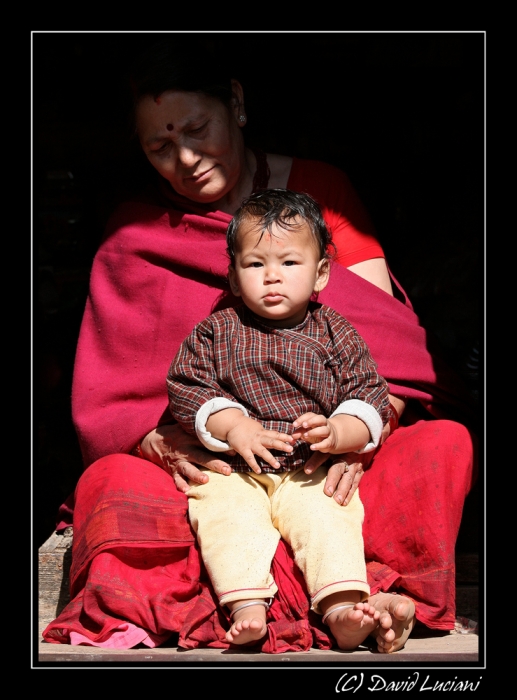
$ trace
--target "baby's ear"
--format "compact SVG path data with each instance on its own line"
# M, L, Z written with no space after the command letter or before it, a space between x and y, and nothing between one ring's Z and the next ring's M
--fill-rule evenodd
M234 267L230 265L228 269L228 279L231 291L236 296L241 296L240 290L237 279L236 273Z
M316 284L315 282L314 291L317 292L321 292L327 285L329 280L330 272L330 263L329 259L325 258L319 262L318 266Z

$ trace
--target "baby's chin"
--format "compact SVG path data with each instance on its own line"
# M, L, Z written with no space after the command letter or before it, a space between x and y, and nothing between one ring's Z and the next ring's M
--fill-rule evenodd
M301 313L293 314L289 312L284 312L278 311L278 313L274 313L274 310L270 309L252 309L253 313L267 326L275 328L291 328L297 326L305 319L306 311Z

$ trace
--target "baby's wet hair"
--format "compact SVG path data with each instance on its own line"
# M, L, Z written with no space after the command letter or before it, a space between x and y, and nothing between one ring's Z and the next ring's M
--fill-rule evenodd
M330 231L327 226L318 203L308 194L280 188L273 188L257 191L244 200L232 219L227 230L227 253L233 265L235 260L237 234L242 224L249 219L258 220L257 228L260 232L260 240L266 231L273 235L272 229L273 223L286 230L293 230L299 227L301 221L308 225L319 251L319 260L330 259L335 255L335 248Z

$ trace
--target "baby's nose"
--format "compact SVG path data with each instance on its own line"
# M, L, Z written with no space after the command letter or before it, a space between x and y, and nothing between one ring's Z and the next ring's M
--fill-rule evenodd
M281 275L279 270L277 266L267 266L265 272L265 278L267 282L278 281L281 279Z

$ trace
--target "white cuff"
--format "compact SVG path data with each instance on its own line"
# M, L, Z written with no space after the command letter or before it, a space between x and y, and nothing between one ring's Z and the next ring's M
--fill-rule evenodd
M241 410L245 416L249 415L246 409L240 404L231 401L223 397L218 397L209 400L201 406L196 415L195 428L197 436L204 446L211 451L221 452L230 450L231 448L228 443L219 440L213 437L210 432L206 430L206 423L210 415L224 409L231 408L237 408Z
M353 415L363 421L369 430L371 439L364 447L354 452L361 453L373 451L378 446L381 436L383 426L381 418L375 408L369 404L357 399L351 399L340 404L330 417L341 414Z

